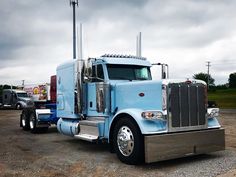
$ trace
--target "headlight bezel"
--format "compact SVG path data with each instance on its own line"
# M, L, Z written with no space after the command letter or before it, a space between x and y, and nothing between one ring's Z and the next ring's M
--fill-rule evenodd
M152 110L150 111L143 111L141 114L142 118L146 119L147 120L164 120L166 119L166 115L165 112L157 110Z
M163 111L167 110L167 85L163 84L162 85L162 109Z
M212 118L216 118L219 117L219 108L208 108L207 111L207 117L208 119Z

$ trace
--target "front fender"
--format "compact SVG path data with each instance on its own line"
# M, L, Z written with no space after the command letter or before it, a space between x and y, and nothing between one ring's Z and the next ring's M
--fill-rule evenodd
M120 117L120 115L128 115L133 118L139 127L142 134L154 134L167 132L167 124L165 120L147 120L143 118L142 119L141 113L145 110L139 109L125 109L117 112L110 123L110 127L109 125L110 129L115 121L116 122Z

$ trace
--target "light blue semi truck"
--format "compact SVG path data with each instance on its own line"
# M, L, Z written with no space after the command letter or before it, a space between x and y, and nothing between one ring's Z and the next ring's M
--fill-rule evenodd
M207 87L205 82L198 80L179 80L169 79L153 80L150 69L152 65L146 58L127 55L109 55L107 54L97 58L90 58L86 61L82 60L72 60L58 66L57 69L57 106L56 114L59 119L57 123L57 128L60 133L82 140L93 142L106 142L110 144L111 151L116 153L119 159L123 162L129 164L136 164L144 162L148 163L181 157L212 152L225 149L225 143L224 130L219 123L217 119L219 112L219 108L207 108ZM51 116L50 111L41 111L44 116Z

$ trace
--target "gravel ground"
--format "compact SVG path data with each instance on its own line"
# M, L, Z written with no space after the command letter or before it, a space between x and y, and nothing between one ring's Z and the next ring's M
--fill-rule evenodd
M226 130L226 143L227 149L224 151L203 155L178 159L155 163L136 166L128 165L121 163L117 158L115 154L110 153L108 145L104 144L93 144L61 135L57 132L56 127L50 128L49 132L45 134L33 134L23 131L19 126L19 119L20 111L10 110L0 110L0 177L16 176L18 177L23 176L65 177L70 176L128 176L134 177L141 176L147 177L154 176L169 176L173 177L186 176L190 177L203 176L211 177L216 176L224 177L232 176L236 176L236 113L222 113L221 123L222 123Z

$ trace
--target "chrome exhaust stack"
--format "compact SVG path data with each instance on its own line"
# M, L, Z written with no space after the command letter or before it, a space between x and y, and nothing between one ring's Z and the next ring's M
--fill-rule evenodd
M84 76L84 72L85 62L83 59L82 52L82 24L80 23L79 37L78 41L78 55L77 66L77 70L76 87L77 92L76 99L77 99L76 102L77 103L76 107L75 112L79 114L82 114L83 108L83 95L82 97L83 90L82 85Z

